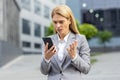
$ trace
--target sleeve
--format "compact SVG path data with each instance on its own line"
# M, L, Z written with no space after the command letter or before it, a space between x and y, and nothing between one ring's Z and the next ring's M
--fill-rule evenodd
M87 41L85 37L86 36L81 36L83 37L79 39L82 39L80 40L81 42L80 46L79 44L80 48L79 51L78 49L79 55L76 56L78 57L73 60L72 61L73 66L75 67L81 72L85 74L87 74L89 71L91 66L90 63L90 49Z
M48 74L50 70L51 64L50 60L48 61L49 60L46 61L43 55L41 58L40 70L42 74L43 73L45 75L47 75Z

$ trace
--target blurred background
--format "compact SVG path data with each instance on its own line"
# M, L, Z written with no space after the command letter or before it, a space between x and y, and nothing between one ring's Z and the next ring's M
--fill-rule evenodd
M32 66L34 63L37 64L37 69L39 68L40 58L43 48L42 50L42 45L43 43L41 38L45 36L47 36L53 34L53 26L51 23L51 12L53 8L57 5L64 4L68 5L72 10L75 17L77 26L80 33L85 35L87 39L91 49L91 53L95 54L99 53L103 54L104 53L117 53L115 52L119 53L120 51L120 5L120 0L0 0L0 65L1 79L7 80L4 75L3 77L4 70L1 68L3 67L9 63L13 61L14 65L10 65L11 66L17 66L17 69L15 67L14 70L22 69L21 64L24 69L23 63L24 65L31 62L32 61L33 63L27 65ZM14 60L17 59L20 61L20 64L15 64L15 63ZM39 71L38 73L38 77L40 75ZM14 76L10 79L13 80ZM43 79L39 78L41 80L45 80ZM6 71L6 75L7 75L7 71L5 70ZM119 80L120 78L115 79ZM96 59L92 61L96 61ZM94 80L98 80L100 79L96 79ZM111 57L109 58L114 58L112 57ZM27 79L28 78L24 79L27 80ZM30 80L35 80L33 79L32 79ZM117 56L119 59L118 55Z

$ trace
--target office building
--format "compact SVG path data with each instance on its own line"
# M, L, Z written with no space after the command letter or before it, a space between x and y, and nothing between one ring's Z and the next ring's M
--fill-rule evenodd
M120 0L96 0L98 1L94 0L74 0L76 1L71 0L67 0L67 5L71 7L73 11L74 15L75 13L76 20L78 17L81 24L84 23L89 23L95 25L98 30L100 31L107 30L112 32L113 36L113 37L109 43L106 43L106 46L109 47L109 50L119 50L120 44L120 43L118 43L120 40L120 26L119 28L120 24ZM99 44L99 42L97 38L95 38L90 41L89 40L90 47L97 48L101 48L102 46L102 44ZM78 3L76 4L73 3Z
M82 7L81 11L82 13L82 15L83 19L82 17L82 23L89 23L93 24L100 30L106 30L106 29L112 32L114 37L115 35L116 37L120 36L120 26L119 28L120 24L120 6L117 4L120 4L120 1L118 0L106 0L104 3L103 0L98 0L97 2L94 0L88 1L88 0L86 1L82 0L83 2L81 3L86 4L86 7Z
M41 53L42 49L42 45L43 43L41 38L45 36L45 33L48 26L50 25L51 21L51 12L54 6L55 7L57 5L61 4L65 4L66 1L64 0L18 0L20 4L21 8L20 19L20 46L22 49L24 53Z
M1 66L12 60L22 54L22 51L19 47L19 14L20 10L19 6L16 1L17 0L0 0L0 66Z

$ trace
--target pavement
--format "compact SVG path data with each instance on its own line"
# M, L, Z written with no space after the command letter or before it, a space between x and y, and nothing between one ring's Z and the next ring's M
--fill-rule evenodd
M0 80L47 80L47 77L41 74L40 71L40 61L41 55L39 54L31 54L29 55L23 55L15 59L9 63L5 65L1 68L0 69Z
M120 52L110 52L112 53L108 53L93 57L95 58L99 61L97 62L94 64L93 64L91 69L88 75L85 75L84 78L86 80L120 80Z
M47 76L46 76L42 74L41 75L40 68L40 64L41 54L30 54L28 55L23 55L19 57L18 57L12 61L8 63L2 67L0 69L0 80L47 80ZM109 53L108 53L100 55L93 57L96 58L98 61L94 64L93 64L89 73L90 74L84 75L83 73L83 80L120 80L120 52L111 52Z

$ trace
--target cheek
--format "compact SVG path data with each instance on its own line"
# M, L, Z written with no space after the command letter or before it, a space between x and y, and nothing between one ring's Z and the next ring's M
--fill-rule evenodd
M58 32L58 30L55 26L54 28L55 32Z
M69 27L67 25L64 29L65 32L68 32L69 31Z
M69 24L66 24L66 29L69 29Z

